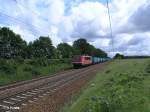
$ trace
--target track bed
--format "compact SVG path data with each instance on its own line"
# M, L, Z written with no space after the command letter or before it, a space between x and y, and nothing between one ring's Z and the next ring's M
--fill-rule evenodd
M100 70L107 63L102 63L104 64L100 64L87 67L86 68L69 70L58 74L52 77L46 77L24 82L6 86L0 88L0 112L55 112L59 111L59 110L64 103L70 99L72 95L80 91L81 87L83 87L94 75L95 77L96 72Z

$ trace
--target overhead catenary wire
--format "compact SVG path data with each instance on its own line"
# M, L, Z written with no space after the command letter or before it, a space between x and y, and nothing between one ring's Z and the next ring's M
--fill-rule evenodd
M7 14L5 10L0 9L0 17L6 17L7 18L14 23L17 23L18 25L18 23L22 25L27 29L28 29L29 33L30 32L35 36L39 36L44 34L43 31L43 29L40 27L36 25L34 25L30 22L27 22L23 20L23 18L14 17L9 15L10 14ZM17 4L15 5L19 5L23 7L23 8L27 8L21 4L16 1L18 0L11 0L13 1ZM44 29L44 32L47 31L45 32L50 32L51 34L50 33L51 36L54 35L53 33L46 29ZM33 12L35 11L30 11L30 10L28 11L32 12L32 15L34 13L34 15L38 15L36 13ZM7 23L5 24L10 25L10 22L8 22L8 24L6 19L4 23Z
M110 33L111 41L112 47L112 51L109 52L115 53L114 52L114 45L113 34L112 25L110 12L109 1L110 0L106 0L107 12L109 21Z
M13 0L17 5L23 7L25 9L27 9L27 7L20 3L16 0ZM29 12L36 16L39 16L37 12L36 14L33 10L30 9L29 11L31 11ZM50 31L46 29L44 29L44 31L52 33L51 34L51 35L55 35L57 34L53 33ZM36 27L39 27L37 26L33 25Z
M27 7L20 3L16 0L13 0L17 5L23 7L25 9L27 9ZM34 11L30 9L30 11L29 9L30 13L32 13L34 15L38 16L38 14L34 12Z
M42 32L37 28L31 24L27 23L24 21L20 19L10 16L9 15L4 13L0 11L0 15L1 17L5 17L14 22L14 23L18 23L23 25L28 28L29 31L33 31L31 32L35 34L34 35L38 36L38 33ZM9 25L9 24L8 23L8 25ZM30 26L30 27L29 28L29 26Z

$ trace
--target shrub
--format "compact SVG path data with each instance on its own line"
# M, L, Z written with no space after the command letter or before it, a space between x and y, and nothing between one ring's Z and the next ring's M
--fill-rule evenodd
M39 67L35 66L27 65L25 65L23 69L24 72L29 72L27 73L31 75L32 76L36 76L34 77L39 76L42 74Z
M11 60L7 60L1 59L0 62L1 67L0 65L0 71L5 73L8 74L15 74L17 69L16 65L10 62L9 61Z
M38 58L37 60L40 66L48 66L48 59L46 58Z
M37 66L38 64L38 63L37 59L33 58L33 59L28 60L27 64L33 65Z
M36 66L48 66L49 62L48 64L48 59L46 58L34 58L30 60L29 59L28 64Z
M65 58L64 59L60 59L60 62L63 63L71 63L71 59Z
M106 70L105 73L107 74L111 72L111 70Z
M147 73L150 73L150 61L145 70Z
M28 65L29 66L26 65L23 69L23 71L27 71L28 72L32 70L32 66Z
M31 73L33 74L31 75L38 76L42 73L36 68L32 68Z
M83 110L83 112L110 112L110 106L109 102L105 99L101 97L98 97L94 96L89 99L88 100L88 104Z
M48 62L48 64L56 64L60 63L60 60L58 59L49 59Z
M16 62L20 64L23 64L24 63L24 59L21 57L16 57L15 59L15 63Z

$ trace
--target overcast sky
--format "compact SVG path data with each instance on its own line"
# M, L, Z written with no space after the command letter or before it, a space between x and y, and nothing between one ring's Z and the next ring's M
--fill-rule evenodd
M109 23L106 4L106 0L0 0L0 27L5 26L9 27L15 32L21 35L23 39L27 41L27 42L32 41L39 37L41 35L47 36L49 35L53 42L55 46L61 42L66 42L70 44L75 40L79 38L85 38L92 44L96 47L105 50L109 55L113 55L112 51L121 53L125 55L150 55L150 0L109 0L110 11L112 24L113 35L113 39L111 38L110 33ZM114 46L112 48L112 39ZM111 49L114 48L114 50Z

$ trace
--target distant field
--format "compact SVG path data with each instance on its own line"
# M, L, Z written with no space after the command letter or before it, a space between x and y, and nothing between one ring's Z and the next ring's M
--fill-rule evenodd
M72 103L65 106L62 111L65 112L150 112L150 59L131 59L127 60L116 60L110 63L107 68L104 69L103 72L98 73L94 80L90 82L90 83L86 90L82 90L81 95L80 94L78 98L75 98L71 101Z
M44 76L46 76L51 75L60 71L68 69L72 67L71 63L66 62L58 61L49 62L42 59L36 59L34 60L0 60L0 86L20 81L28 80L39 77Z

